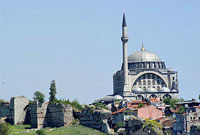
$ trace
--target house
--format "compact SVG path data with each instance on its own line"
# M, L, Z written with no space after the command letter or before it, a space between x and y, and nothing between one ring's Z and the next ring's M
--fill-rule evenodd
M136 113L136 117L142 118L155 119L162 117L163 117L163 112L155 107L156 106L150 105L149 106L145 106L137 109L135 115Z
M138 107L139 104L140 106L140 104L144 106L147 106L147 102L145 101L129 101L131 102L127 102L127 108L131 108L134 109Z

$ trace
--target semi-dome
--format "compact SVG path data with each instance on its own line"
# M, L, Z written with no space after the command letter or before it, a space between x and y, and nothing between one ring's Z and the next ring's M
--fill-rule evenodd
M128 57L128 61L129 63L138 62L161 62L161 59L155 54L149 51L144 50L144 48L140 49L142 50L136 52L132 54Z
M170 89L166 87L163 87L158 91L163 92L170 92Z
M154 88L147 88L146 92L159 92Z
M137 92L145 92L141 89L143 88L137 87L132 89L134 90L132 91Z
M119 95L115 95L114 98L116 100L123 100L123 97Z

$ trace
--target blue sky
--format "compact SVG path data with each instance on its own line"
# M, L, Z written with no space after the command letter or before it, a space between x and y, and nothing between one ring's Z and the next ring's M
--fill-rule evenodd
M197 98L200 93L199 82L200 70L200 64L199 60L200 56L200 47L199 43L200 35L200 1L196 0L169 0L165 1L155 0L129 0L125 1L107 0L96 1L92 0L75 0L71 1L67 0L23 0L11 1L1 0L0 5L0 99L8 99L13 96L22 95L32 99L34 92L38 90L44 93L48 100L49 94L49 87L52 79L56 79L57 93L57 98L76 99L85 104L90 103L95 99L112 93L112 77L114 73L121 68L122 58L122 44L120 40L121 34L122 13L125 12L127 20L129 41L128 42L128 55L140 49L143 42L146 49L155 53L166 63L167 68L172 68L178 72L180 96L186 99Z

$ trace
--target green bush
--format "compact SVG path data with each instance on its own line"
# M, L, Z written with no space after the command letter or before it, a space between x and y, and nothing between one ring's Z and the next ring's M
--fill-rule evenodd
M10 130L9 124L5 123L1 123L0 126L0 135L9 135L9 128Z
M5 103L3 100L0 100L0 106L3 106Z
M61 99L60 100L56 100L56 103L64 104L67 105L67 104L72 106L72 108L76 109L81 111L83 108L81 104L80 104L78 100L73 100L71 103L69 100Z
M73 119L71 124L73 125L78 124L79 124L79 120L77 119Z
M36 133L38 135L46 135L45 130L41 129L39 130L37 130Z
M124 128L125 127L125 123L123 122L117 122L116 125L117 128Z

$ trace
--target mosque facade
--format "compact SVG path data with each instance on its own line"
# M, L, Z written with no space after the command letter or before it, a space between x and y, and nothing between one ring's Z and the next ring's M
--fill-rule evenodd
M135 52L129 56L127 56L127 44L128 40L127 31L127 26L125 17L125 13L123 16L122 27L122 37L121 37L123 48L123 61L122 65L121 70L117 71L113 76L113 95L119 95L123 97L125 99L136 100L140 100L152 98L157 97L161 99L168 97L174 98L178 97L179 90L178 89L178 80L177 71L173 71L172 69L167 69L165 65L165 62L160 59L160 57L153 53L149 51L148 51L142 46L141 50Z

